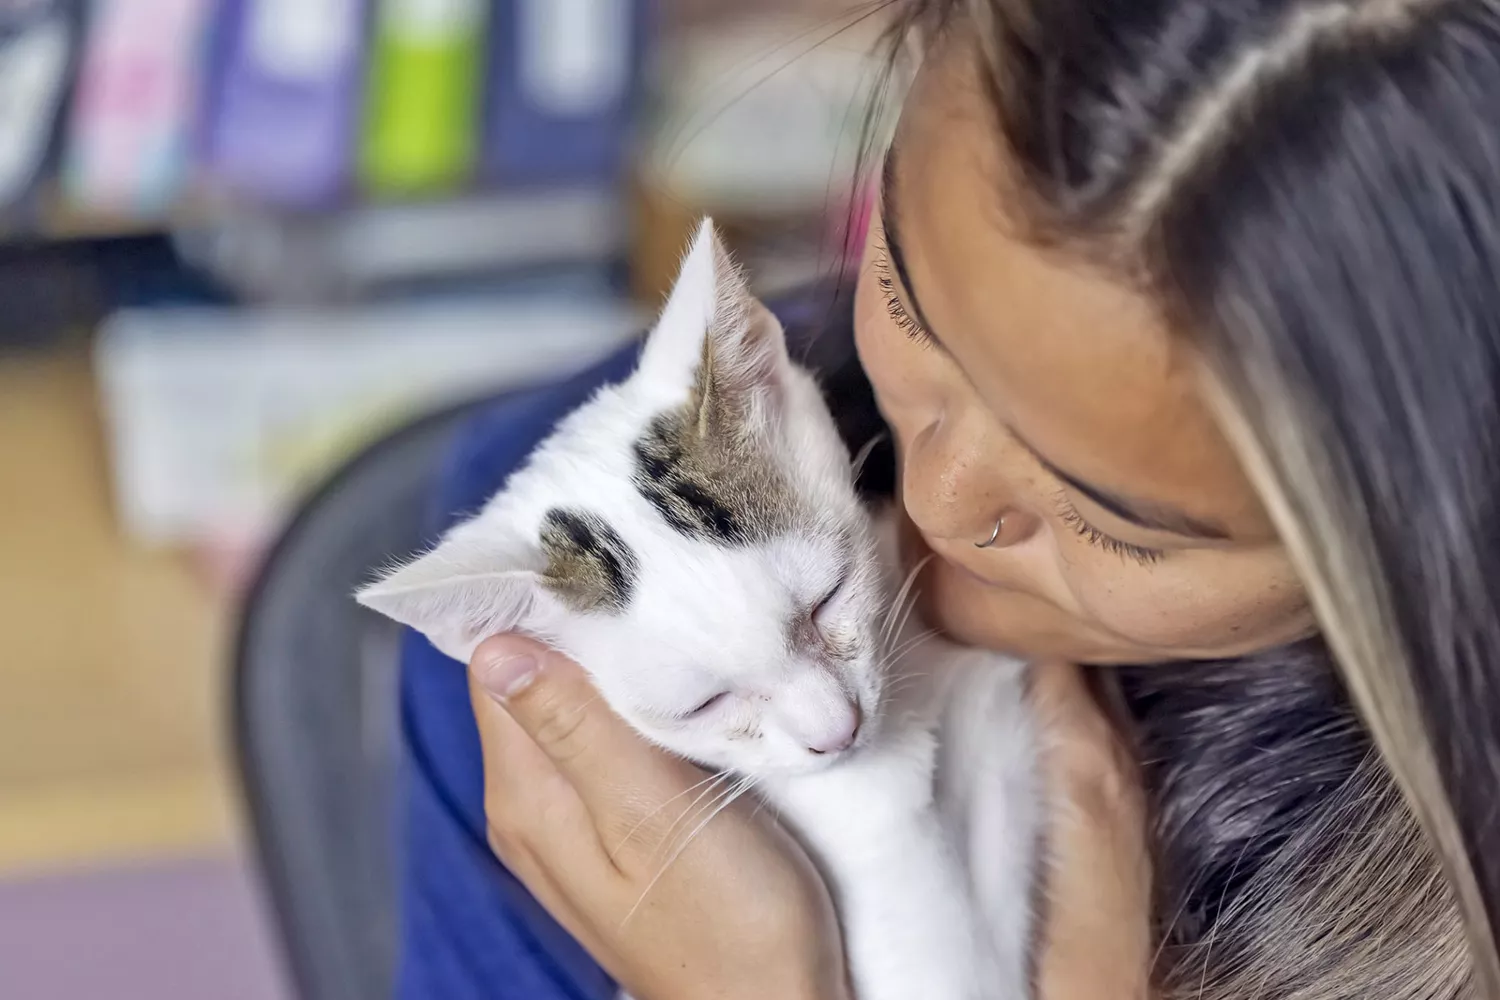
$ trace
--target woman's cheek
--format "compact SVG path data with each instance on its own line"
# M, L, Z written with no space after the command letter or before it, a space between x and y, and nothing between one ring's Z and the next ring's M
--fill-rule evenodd
M938 355L934 350L915 343L898 327L887 311L883 296L872 277L855 297L856 346L862 366L871 383L881 410L899 436L912 434L929 422L954 394Z
M1098 554L1089 572L1070 572L1070 584L1084 615L1112 633L1135 644L1168 653L1174 650L1210 653L1236 651L1243 642L1253 648L1293 639L1306 627L1305 601L1294 579L1287 579L1274 556L1260 553L1228 553L1216 550L1174 552L1152 567L1143 567L1107 553Z

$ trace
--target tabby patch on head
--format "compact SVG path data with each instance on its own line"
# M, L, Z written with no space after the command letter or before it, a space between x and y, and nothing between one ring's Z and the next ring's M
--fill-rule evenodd
M776 464L747 430L748 408L715 353L711 337L705 342L691 395L682 407L656 416L634 446L636 488L674 529L687 536L728 545L743 545L771 537L791 526L795 505L792 493Z
M570 607L579 612L621 612L629 605L639 571L639 561L627 543L599 516L583 511L558 508L548 511L543 520L540 542L547 561L543 576L544 584Z

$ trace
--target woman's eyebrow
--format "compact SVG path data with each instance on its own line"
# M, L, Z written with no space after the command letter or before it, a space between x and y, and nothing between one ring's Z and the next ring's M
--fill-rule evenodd
M895 176L896 152L894 144L888 150L883 162L880 186L880 205L885 246L893 269L906 294L913 316L934 341L941 342L924 315L909 274L899 234Z

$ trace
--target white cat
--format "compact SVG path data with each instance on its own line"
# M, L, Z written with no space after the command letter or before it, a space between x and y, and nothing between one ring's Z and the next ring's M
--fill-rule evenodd
M566 419L478 515L452 529L436 548L360 592L359 601L426 634L439 650L463 662L488 635L517 629L548 642L584 665L611 706L649 740L713 768L750 777L806 846L828 879L843 925L851 976L858 1000L1020 1000L1028 995L1032 889L1041 811L1020 665L996 655L951 647L898 620L889 550L853 488L851 459L812 376L789 361L780 324L752 295L705 221L633 376L599 393Z

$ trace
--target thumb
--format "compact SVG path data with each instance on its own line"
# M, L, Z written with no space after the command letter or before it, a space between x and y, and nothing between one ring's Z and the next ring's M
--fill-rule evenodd
M546 647L525 637L514 635L501 635L487 639L476 648L470 660L471 673L482 689L493 699L503 704L532 684L540 670L542 657L553 652Z
M476 650L471 662L471 672L482 689L499 703L549 759L567 777L587 803L596 806L607 782L603 775L616 773L630 761L656 756L650 747L602 699L584 670L571 659L529 638L506 634L486 640Z
M644 739L607 705L582 667L569 658L533 640L512 634L488 639L476 649L470 667L473 680L525 732L574 789L595 822L598 833L617 861L626 842L643 858L676 822L671 803L680 803L676 813L687 811L683 794L701 786L706 776L689 762L664 753Z

